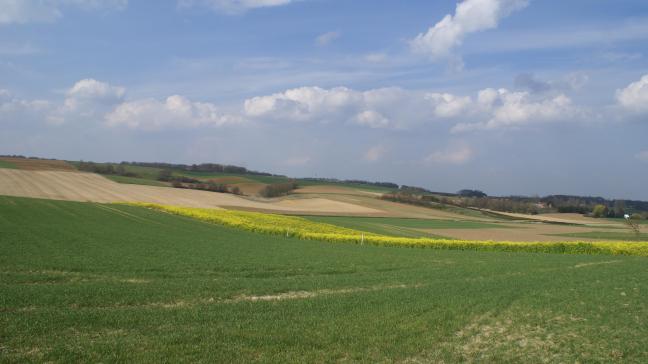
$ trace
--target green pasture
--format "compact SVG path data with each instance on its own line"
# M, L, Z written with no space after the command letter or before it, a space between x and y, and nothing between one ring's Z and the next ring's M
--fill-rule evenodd
M643 363L648 361L648 258L636 257L457 251L326 243L250 233L138 207L6 197L0 197L0 362L228 362L284 363L289 362L524 362Z

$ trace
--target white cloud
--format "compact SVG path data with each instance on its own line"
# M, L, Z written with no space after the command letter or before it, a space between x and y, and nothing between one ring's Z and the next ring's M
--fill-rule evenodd
M117 86L113 86L107 83L101 82L94 79L84 79L75 83L67 92L68 99L89 100L103 102L114 102L122 99L125 93L125 88Z
M321 46L325 46L329 44L339 38L341 35L340 33L336 31L331 31L333 32L329 32L319 35L316 39L316 41L317 45Z
M475 153L471 147L465 144L459 144L455 145L448 148L447 149L434 152L427 157L425 161L429 163L444 164L450 164L457 165L464 164L468 162L473 158Z
M639 160L643 162L648 162L648 150L644 150L646 151L642 151L636 154L635 157Z
M471 123L458 123L451 131L456 132L489 129L515 128L534 123L574 120L582 120L586 111L573 105L571 99L564 94L536 95L526 92L516 92L505 89L484 89L479 92L475 101L471 97L444 93L415 91L398 88L386 88L358 91L343 87L327 89L316 87L302 87L266 96L255 97L245 101L244 106L245 113L248 117L265 120L288 121L296 122L347 123L373 128L393 128L401 129L432 122L453 122L470 119Z
M556 96L538 98L534 98L527 92L512 92L506 89L486 89L479 92L477 106L475 110L483 116L487 116L488 120L472 123L459 123L452 128L452 132L464 132L474 130L512 128L523 126L532 123L573 120L581 119L585 112L581 109L573 105L571 99L562 93Z
M215 11L230 14L237 14L242 13L248 10L261 8L282 6L298 1L296 0L178 0L178 7L192 7L197 5L209 7Z
M434 106L434 112L436 116L443 118L448 118L458 116L469 108L472 102L471 97L460 97L447 93L429 93L425 95L426 99L431 101Z
M220 111L216 105L210 103L194 102L180 95L173 95L162 101L151 98L124 102L120 104L112 111L105 116L106 125L114 127L124 126L131 129L156 130L205 126L221 126L227 124L240 122L240 117L226 114Z
M383 128L388 127L390 123L389 119L388 119L378 112L371 110L366 110L356 115L354 119L356 123L361 125L366 126L373 128Z
M302 87L266 96L255 97L245 101L244 106L245 114L253 118L300 122L343 122L375 128L405 128L415 124L455 117L468 109L471 102L470 97L460 97L445 93L428 93L397 88L384 88L358 91L343 87L327 89L316 87Z
M97 119L101 119L101 116L114 106L122 101L125 94L125 88L98 81L94 79L84 79L75 83L67 92L63 105L59 107L48 115L48 121L53 124L61 124L80 119L88 120Z
M426 32L420 34L409 43L414 53L425 55L434 60L452 58L454 49L461 45L466 35L476 32L496 28L500 20L515 11L528 6L528 0L464 0L456 6L455 15L447 15Z
M387 151L387 149L383 146L377 145L379 146L374 146L368 149L365 153L363 157L363 159L369 162L375 162L383 158L383 157Z
M47 23L56 21L64 15L62 9L66 6L73 6L88 10L111 9L120 10L125 8L128 4L128 0L0 0L0 25L5 24Z
M335 120L342 112L355 110L362 101L362 94L344 87L333 88L328 90L317 87L302 87L271 95L256 97L244 101L245 114L252 117L267 117L275 119L282 119L292 121L310 121L314 120L327 121Z
M623 107L634 112L648 112L648 74L646 74L638 81L631 83L625 88L617 91L616 96L618 103Z

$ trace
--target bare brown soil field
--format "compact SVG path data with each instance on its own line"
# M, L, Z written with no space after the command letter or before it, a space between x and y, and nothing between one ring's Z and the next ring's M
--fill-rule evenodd
M61 171L76 171L76 169L71 165L64 161L58 160L50 160L34 159L22 158L0 157L0 160L8 162L14 164L18 169L23 170L38 170Z
M492 211L495 213L502 215L518 218L547 222L574 224L605 225L609 226L616 225L620 225L610 221L591 218L588 218L578 214L545 214L533 215Z
M303 214L315 213L326 214L365 214L369 215L382 214L382 211L350 203L323 198L299 199L292 201L275 200L259 201L228 194L194 190L116 183L96 174L75 172L47 171L28 171L12 169L0 169L0 195L4 195L65 200L97 202L147 202L191 207L214 208L241 208L272 212Z
M615 225L619 225L619 224L608 220L602 219L598 219L590 217L583 216L582 214L572 213L550 213L544 214L537 215L543 218L559 219L573 221L586 224L592 224Z
M469 229L423 229L422 231L458 239L475 240L515 241L594 241L597 239L591 239L560 236L551 236L547 234L561 234L591 232L592 228L572 226L557 225L538 223L509 225L513 228Z
M382 211L383 213L379 216L392 217L415 218L429 219L452 220L468 220L490 222L498 221L485 217L483 218L463 215L446 211L387 201L368 195L329 194L324 193L320 194L315 193L311 194L302 193L301 195L294 196L291 198L306 197L312 198L317 197L348 203Z

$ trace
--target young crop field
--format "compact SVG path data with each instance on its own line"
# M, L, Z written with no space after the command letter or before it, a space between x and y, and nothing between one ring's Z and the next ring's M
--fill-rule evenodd
M17 166L13 163L12 162L0 159L0 168L15 169L17 169Z
M648 359L648 274L645 257L476 252L323 243L243 231L139 207L5 197L0 198L0 362L322 362L345 361L386 362L644 362Z
M434 235L421 230L428 229L475 229L496 228L507 227L502 225L466 220L457 221L453 220L414 219L398 218L347 217L327 216L312 216L307 218L308 220L326 223L369 232L393 236L412 237L431 237Z

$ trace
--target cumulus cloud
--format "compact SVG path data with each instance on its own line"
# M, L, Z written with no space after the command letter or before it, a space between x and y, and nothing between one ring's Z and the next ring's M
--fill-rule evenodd
M179 0L178 3L179 7L205 6L215 11L230 14L239 14L251 9L270 7L274 7L286 5L298 1L296 0Z
M425 161L429 163L442 164L448 164L459 165L464 164L468 162L473 158L475 153L471 147L463 143L459 143L443 150L436 151L429 155L425 160Z
M123 126L131 129L156 130L205 126L221 126L227 124L236 123L240 121L238 117L221 112L217 106L211 103L193 102L185 97L178 95L173 95L162 101L151 98L124 102L120 104L112 111L105 116L107 126L118 127Z
M456 96L448 93L429 93L425 95L426 99L431 101L431 105L433 105L435 115L442 118L448 118L457 116L463 113L470 107L472 102L471 98L467 96L463 97Z
M455 15L447 14L442 20L438 22L426 32L420 34L410 41L410 47L414 53L425 55L434 60L451 58L455 48L461 45L464 39L468 34L485 30L496 28L501 19L528 5L528 0L465 0L456 5Z
M504 89L485 89L478 92L476 99L466 96L447 93L417 91L398 88L384 88L359 91L343 87L327 89L316 87L302 87L266 96L255 97L244 101L244 111L246 116L257 119L296 122L345 123L374 128L404 129L427 123L439 122L458 123L452 128L452 132L463 132L477 130L515 128L534 123L582 119L586 111L574 105L569 97L562 93L543 94L537 95L524 91L517 92ZM470 119L470 123L460 121Z
M333 32L329 32L319 35L316 39L316 41L317 45L321 46L325 46L329 44L339 38L341 35L340 33L336 31L331 31Z
M490 88L479 91L475 97L441 92L430 92L397 88L382 88L359 91L344 87L325 88L315 87L301 87L263 96L252 97L244 101L240 107L226 111L213 103L192 101L181 95L174 95L162 100L151 98L127 100L125 88L89 78L78 81L68 89L62 102L52 102L17 100L7 91L0 89L0 103L5 110L31 107L40 111L47 111L45 120L52 124L63 124L69 122L95 122L114 127L148 130L191 128L209 126L220 126L248 121L310 123L345 125L377 129L413 129L428 124L445 124L453 133L481 130L516 128L535 123L580 120L591 113L572 104L571 99L564 94L539 94Z
M617 90L616 97L619 104L628 110L635 112L648 112L648 74L643 76L640 80L632 83L623 89Z
M512 92L506 89L486 89L479 92L475 111L488 118L488 120L474 123L459 123L452 128L452 132L459 132L520 127L532 123L559 121L580 119L585 111L573 105L571 99L563 94L542 98L534 98L529 92Z
M404 128L414 124L456 117L468 110L471 103L470 97L462 97L444 93L430 93L393 88L383 88L359 91L343 87L327 89L316 87L302 87L266 96L255 97L245 101L244 105L245 115L254 118L301 122L320 122L327 123L339 121L374 128Z
M48 116L47 120L53 124L62 124L69 121L74 121L80 119L100 119L102 115L117 104L122 101L125 94L125 88L119 86L115 86L93 79L84 79L75 83L66 93L66 97L62 105L58 107Z
M0 25L5 24L47 23L56 21L63 16L63 8L67 6L73 6L88 10L109 9L122 10L128 5L128 0L51 0L47 1L41 0L0 0Z

